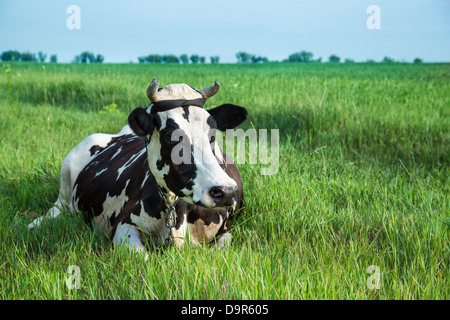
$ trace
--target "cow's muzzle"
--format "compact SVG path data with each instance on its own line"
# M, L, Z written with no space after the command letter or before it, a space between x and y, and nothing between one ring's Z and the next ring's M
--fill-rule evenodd
M212 198L214 202L216 207L224 207L231 206L235 205L237 198L237 186L229 187L217 186L212 188L211 188L209 192L210 197Z

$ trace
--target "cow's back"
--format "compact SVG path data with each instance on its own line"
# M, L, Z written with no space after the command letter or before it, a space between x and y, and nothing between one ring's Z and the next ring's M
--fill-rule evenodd
M109 232L114 225L118 217L126 218L122 213L125 209L127 216L134 214L139 217L142 207L145 203L146 210L158 214L160 201L155 180L148 167L147 156L144 139L133 134L127 134L112 138L106 146L102 147L94 144L90 149L92 156L90 161L80 172L74 184L72 198L75 210L83 212L87 218L93 219L100 229Z

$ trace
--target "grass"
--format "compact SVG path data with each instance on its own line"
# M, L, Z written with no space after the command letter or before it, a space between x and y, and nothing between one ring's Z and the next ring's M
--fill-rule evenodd
M0 299L449 299L450 244L449 185L449 120L450 64L288 64L236 65L80 65L18 63L0 66L0 269ZM249 111L249 119L242 128L280 129L280 168L278 174L266 176L260 174L261 165L238 165L245 185L245 209L233 222L233 244L222 252L208 247L160 250L151 248L148 261L122 250L112 250L107 236L88 227L79 216L69 213L31 232L26 227L34 217L44 214L56 199L59 185L59 169L66 154L86 136L95 132L117 133L125 123L129 112L135 107L149 105L144 90L154 76L163 84L183 82L201 89L219 79L222 87L218 95L208 101L207 107L229 102L245 106ZM81 288L70 290L66 284L68 265L79 265L81 273ZM370 289L368 285L371 264L380 269L380 289Z

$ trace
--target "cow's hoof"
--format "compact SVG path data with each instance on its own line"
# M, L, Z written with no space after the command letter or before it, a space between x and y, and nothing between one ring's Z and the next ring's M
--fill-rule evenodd
M226 246L230 245L232 240L232 236L229 232L222 234L217 240L217 247L220 249L224 248Z
M28 228L29 230L33 230L35 228L39 227L41 223L43 218L42 217L38 217L29 224L28 223Z

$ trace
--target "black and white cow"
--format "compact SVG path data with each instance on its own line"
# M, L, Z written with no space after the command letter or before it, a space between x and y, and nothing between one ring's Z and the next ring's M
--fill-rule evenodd
M123 244L139 251L144 250L147 239L158 245L170 239L180 248L188 235L190 243L201 244L216 240L219 246L230 240L228 220L242 205L243 195L242 183L238 170L220 149L215 140L215 131L235 128L247 118L247 110L240 106L225 104L209 110L202 108L206 99L216 94L220 87L218 82L202 90L197 90L185 84L173 84L160 88L157 80L153 79L146 92L151 104L147 109L137 108L128 116L128 124L117 134L94 134L86 138L69 153L62 164L59 197L46 216L37 218L29 225L30 229L40 225L44 217L57 217L61 212L62 207L67 207L73 212L80 212L110 236L114 245Z

